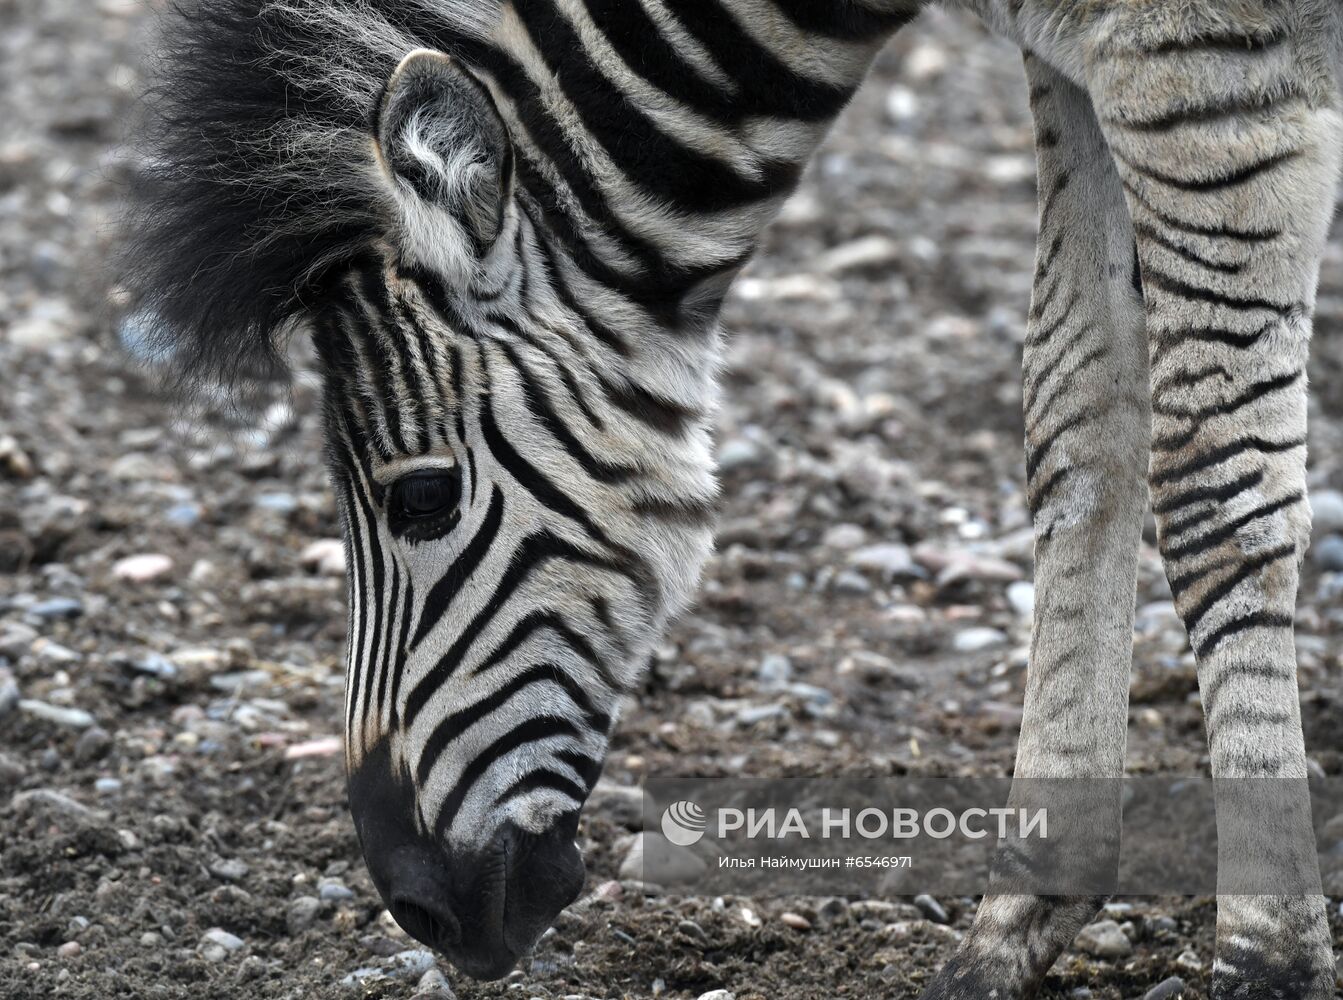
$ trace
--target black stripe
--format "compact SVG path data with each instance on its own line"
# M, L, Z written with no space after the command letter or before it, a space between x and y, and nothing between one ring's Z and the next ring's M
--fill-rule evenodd
M1191 107L1183 107L1149 117L1133 119L1116 116L1108 117L1107 122L1130 131L1149 133L1169 131L1178 127L1194 124L1205 124L1227 118L1274 110L1283 103L1303 99L1304 95L1298 87L1294 86L1280 93L1237 94L1212 103Z
M1270 441L1257 436L1250 436L1229 443L1196 456L1183 464L1152 472L1149 477L1149 484L1154 487L1160 487L1189 475L1215 466L1250 451L1265 453L1280 453L1304 446L1306 442L1304 438L1295 438L1280 442Z
M502 522L504 497L500 489L496 484L492 489L490 504L479 528L469 544L430 590L426 596L414 637L411 641L411 648L417 647L447 611L465 584L475 572L492 546Z
M555 409L549 395L510 345L500 341L498 346L518 374L522 391L531 413L560 444L568 455L592 478L606 484L623 483L639 475L639 470L630 466L605 462L593 456L575 436Z
M405 582L405 592L401 606L401 625L396 648L399 658L392 671L391 688L388 696L389 700L393 727L398 729L401 716L398 702L402 679L405 672L405 657L409 654L410 648L408 642L410 622L415 601L413 578L408 575Z
M1264 610L1245 616L1222 625L1195 646L1196 656L1200 658L1207 656L1225 638L1254 628L1267 627L1293 627L1293 615L1281 613L1275 613Z
M441 809L435 823L435 838L441 842L471 788L483 775L494 762L520 747L554 737L568 737L578 740L582 736L569 720L551 716L541 716L527 720L486 747L468 764ZM429 768L425 766L427 758L421 757L418 785L423 786L427 778Z
M567 495L563 493L538 469L518 453L499 429L493 413L493 402L491 398L481 407L480 424L485 442L496 461L509 473L520 486L531 494L539 504L576 522L592 537L604 543L607 539L605 532L595 524L587 512Z
M1185 260L1196 265L1219 273L1230 274L1240 273L1245 268L1245 262L1236 262L1226 263L1211 260L1192 250L1170 239L1154 227L1144 222L1140 221L1134 224L1135 231L1150 241L1175 254Z
M1255 230L1247 229L1238 229L1223 225L1213 226L1205 226L1177 218L1157 208L1144 196L1125 180L1122 185L1127 194L1145 210L1165 225L1178 229L1188 234L1212 238L1230 239L1244 242L1255 243L1272 241L1283 235L1280 229Z
M898 30L916 18L919 10L917 4L905 9L896 8L888 11L873 10L851 0L839 0L819 4L812 0L772 0L773 4L800 29L811 35L844 41L868 41L880 39Z
M737 88L736 98L751 114L818 122L831 120L842 110L852 93L852 88L824 83L796 73L747 33L719 0L664 0L664 5L693 37L704 47Z
M1169 513L1201 502L1222 503L1261 483L1264 476L1263 468L1257 468L1231 481L1218 486L1200 485L1154 502L1153 510L1156 515Z
M630 381L620 384L608 378L600 372L594 371L609 402L646 426L670 435L683 435L688 423L702 416L699 410L681 404L656 395L651 391Z
M1081 425L1086 421L1088 413L1084 410L1076 413L1053 426L1049 438L1035 446L1028 445L1027 466L1026 472L1028 481L1034 476L1040 465L1053 447L1065 433Z
M547 0L521 0L513 6L536 47L587 130L631 182L653 196L690 212L717 212L764 200L793 186L801 170L798 164L775 161L765 163L760 179L743 178L726 163L686 145L664 132L594 65L572 24Z
M1225 416L1257 401L1267 395L1293 386L1301 379L1303 372L1297 371L1252 384L1238 395L1228 400L1197 409L1182 409L1162 403L1154 405L1153 412L1163 416L1199 421L1215 416Z
M1272 155L1244 166L1207 178L1182 178L1154 169L1147 165L1136 163L1121 154L1119 158L1127 168L1140 175L1167 186L1186 191L1199 192L1217 191L1243 184L1268 171L1299 156L1300 150L1293 150Z
M549 768L541 768L528 772L516 780L495 799L493 806L499 807L514 799L535 791L543 789L558 791L570 798L579 806L583 804L589 792L566 775Z
M1144 262L1144 287L1155 287L1166 293L1191 301L1200 301L1239 311L1262 310L1270 311L1284 317L1300 307L1290 302L1286 304L1258 297L1241 297L1190 284L1157 270L1149 263Z
M407 700L406 718L411 724L437 689L455 672L466 652L499 612L536 569L554 558L612 572L630 578L634 575L622 564L590 553L550 533L542 533L528 536L518 548L488 601L466 626L453 644L431 669L416 683Z
M1295 492L1285 497L1256 508L1205 534L1176 545L1162 546L1161 554L1167 563L1203 553L1234 536L1240 529L1255 521L1272 515L1295 504L1303 499L1304 493Z
M1287 558L1294 558L1296 554L1296 545L1289 543L1265 551L1243 561L1236 570L1205 592L1194 605L1183 614L1187 632L1192 635L1198 625L1217 603L1232 592L1237 586L1269 565Z

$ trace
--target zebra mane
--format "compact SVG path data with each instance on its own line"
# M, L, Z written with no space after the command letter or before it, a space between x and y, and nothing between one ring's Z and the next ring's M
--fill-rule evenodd
M314 305L332 268L362 252L385 231L394 205L374 161L372 124L379 95L402 55L421 46L449 52L489 36L498 17L498 0L204 0L176 6L163 15L139 140L142 159L127 200L115 277L129 296L137 338L190 387L238 385L285 375L284 342Z

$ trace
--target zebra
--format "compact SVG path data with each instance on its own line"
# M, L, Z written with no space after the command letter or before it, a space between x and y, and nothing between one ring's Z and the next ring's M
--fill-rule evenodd
M716 489L711 444L723 296L883 44L927 4L918 0L217 0L167 15L130 208L123 277L143 323L189 385L237 388L285 371L284 344L296 332L312 338L322 375L328 463L350 565L345 741L350 807L371 878L400 926L476 978L502 977L581 890L585 870L573 837L623 701L632 695L666 623L688 605L711 544ZM1340 164L1340 7L1328 0L949 0L1022 48L1036 132L1040 232L1023 362L1027 493L1035 531L1038 597L1015 776L1094 779L1122 775L1137 554L1149 498L1171 589L1195 650L1215 778L1307 775L1295 677L1293 605L1311 518L1305 492L1306 360L1316 282ZM1213 996L1332 998L1334 966L1322 895L1222 897ZM925 998L1028 997L1104 897L990 894Z

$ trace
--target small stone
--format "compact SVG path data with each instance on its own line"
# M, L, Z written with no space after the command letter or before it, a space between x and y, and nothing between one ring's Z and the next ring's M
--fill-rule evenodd
M1311 553L1316 564L1323 570L1333 572L1343 571L1343 535L1334 534L1326 536L1311 547Z
M826 530L822 537L822 544L830 548L841 550L848 550L858 548L867 540L867 532L858 525L846 523L832 526Z
M9 622L0 628L0 656L16 662L31 646L38 637L37 630L28 625L17 622Z
M1033 614L1035 603L1035 589L1033 583L1026 581L1017 581L1009 584L1006 593L1007 599L1010 605L1021 618L1030 618Z
M736 1000L735 994L725 989L716 989L704 993L698 996L697 1000Z
M58 597L35 603L24 610L27 614L43 620L49 620L61 618L70 619L80 616L84 613L84 606L81 600L72 598Z
M759 464L763 458L763 452L757 444L745 438L731 438L723 443L719 448L717 458L718 466L721 471L726 472L736 469Z
M7 671L0 671L0 718L15 710L22 699L21 693L16 681Z
M1163 981L1145 994L1143 1000L1171 1000L1182 995L1186 989L1186 985L1181 978L1173 976Z
M355 898L355 893L339 881L323 879L319 884L319 899L324 902L343 902Z
M844 922L848 920L850 908L848 901L839 897L832 897L821 904L817 911L817 917L824 924L832 925Z
M799 914L789 911L780 915L780 921L786 926L799 931L809 931L812 927L811 922L805 917Z
M364 981L383 977L385 973L381 967L361 967L356 969L341 980L341 985L350 988L355 988L361 985Z
M53 705L33 699L22 699L17 703L20 710L40 719L59 725L83 729L94 725L95 721L94 717L84 710Z
M35 470L32 460L22 448L14 437L10 435L0 435L0 473L15 479L25 480L33 478Z
M166 555L154 553L132 555L119 560L112 566L112 574L115 578L134 583L148 583L167 574L173 569L173 560Z
M1078 934L1075 943L1077 948L1097 958L1112 960L1126 956L1132 952L1132 944L1114 920L1102 920L1087 926Z
M250 871L249 866L240 859L232 858L217 858L207 866L207 870L216 877L226 881L235 882L244 878Z
M151 931L146 931L139 936L139 943L143 946L149 948L159 948L163 943L163 936L157 932Z
M1335 534L1343 534L1343 492L1331 489L1311 490L1309 500L1312 511L1312 528L1317 537Z
M692 882L702 876L707 867L704 861L686 849L675 846L659 833L646 831L637 834L619 868L620 879L648 882L663 885Z
M298 501L292 494L281 492L269 492L257 495L253 501L253 505L260 509L276 513L287 514L294 512L298 507Z
M220 928L216 927L206 931L202 939L203 943L207 945L216 945L230 954L244 948L244 940Z
M993 648L1004 644L1008 641L1008 637L1005 633L998 629L987 627L975 627L962 630L956 634L953 640L953 648L959 652L977 652Z
M64 943L56 949L58 956L64 959L72 959L78 957L82 951L82 947L80 943L72 940Z
M753 910L748 907L742 907L739 914L743 922L749 927L756 929L762 927L762 920Z
M900 255L900 245L888 237L874 234L862 237L835 247L822 254L814 263L819 272L835 275L872 270L887 271L898 262Z
M862 574L848 570L836 573L831 583L835 593L857 596L869 594L872 590L872 585Z
M1177 967L1187 971L1196 973L1202 971L1203 964L1197 953L1191 950L1186 950L1177 957L1175 964Z
M329 736L331 737L321 737L287 747L284 753L285 760L292 760L310 757L320 757L331 756L341 752L343 748L343 742L341 737Z
M122 783L119 779L111 777L101 777L95 780L94 785L95 790L99 795L108 796L118 794L122 788Z
M7 753L0 753L0 789L8 788L21 782L25 773L24 763L18 758Z
M750 727L763 722L787 717L788 711L785 706L777 704L748 706L739 710L736 714L736 722L743 727Z
M921 894L914 897L913 903L924 916L938 924L948 924L950 919L946 911L937 899L927 894Z
M455 1000L455 995L444 975L438 968L434 967L425 972L417 984L417 992L411 1000Z
M397 953L391 956L389 963L392 974L400 978L419 978L432 969L436 967L436 960L433 952L423 949L408 949Z
M757 677L763 682L769 684L782 684L791 678L793 671L791 660L782 654L768 654L762 658L760 665L757 671Z
M925 575L923 570L915 564L909 547L899 543L884 543L859 548L852 552L848 559L849 564L860 570L877 573L886 582L905 577L920 577Z
M46 638L39 638L31 645L31 651L41 660L50 664L69 664L80 660L79 654L65 646Z
M339 539L319 539L306 546L300 554L300 563L306 568L327 576L343 577L346 571L344 542Z
M290 901L286 910L286 927L291 936L297 936L312 926L316 921L321 909L321 901L315 897L309 896L301 896Z
M75 743L73 754L75 761L79 763L87 763L101 759L107 755L112 745L112 739L105 729L95 725L83 731Z

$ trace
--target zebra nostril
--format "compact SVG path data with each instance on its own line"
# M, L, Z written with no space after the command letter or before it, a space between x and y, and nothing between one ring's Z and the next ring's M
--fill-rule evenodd
M460 944L461 932L459 923L450 911L430 907L408 899L398 897L392 901L389 909L396 922L410 935L423 943L442 951Z

